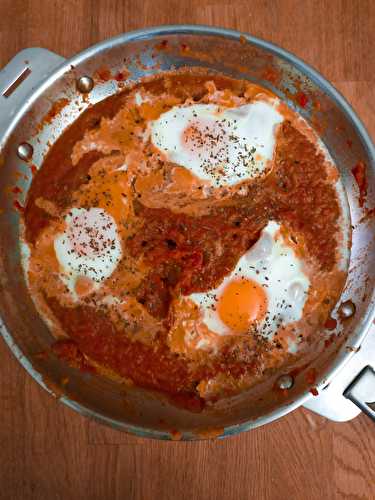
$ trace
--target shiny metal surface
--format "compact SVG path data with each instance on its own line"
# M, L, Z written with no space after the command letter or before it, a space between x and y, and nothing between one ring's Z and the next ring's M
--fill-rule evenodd
M78 90L83 93L88 93L93 89L94 85L94 81L90 77L84 76L79 79L77 85Z
M355 312L355 307L354 303L350 300L348 300L340 305L338 312L339 316L343 318L350 318Z
M32 158L33 154L34 151L32 146L28 143L21 143L17 151L19 157L23 160L29 160Z
M293 378L289 375L286 374L281 376L278 379L278 383L280 384L280 388L283 389L289 389L292 387L293 383Z
M120 90L115 81L97 81L90 93L83 96L78 90L76 82L90 74L93 79L96 69L107 66L113 75L124 67L131 72L129 82L171 68L202 67L238 78L243 78L268 87L283 98L309 121L324 125L321 137L339 168L347 193L353 227L353 245L349 278L342 297L342 303L352 300L357 311L340 324L336 339L330 348L323 350L313 364L319 375L316 386L320 393L355 353L346 350L346 346L359 345L374 319L374 288L375 270L372 265L375 258L373 227L361 221L365 215L358 204L358 188L350 171L359 160L366 164L369 185L375 187L375 148L360 120L342 96L315 70L291 54L265 41L234 31L203 26L169 26L137 31L111 39L91 48L68 61L49 53L44 67L42 53L27 49L31 73L7 100L0 100L0 148L4 159L0 190L2 194L5 186L14 183L14 172L20 172L29 178L19 178L18 186L26 192L30 183L30 162L21 161L17 153L17 145L27 141L34 149L32 164L38 167L42 163L45 152L67 126L88 106ZM73 409L106 425L142 436L171 440L171 428L177 429L185 440L205 437L210 427L223 427L223 435L238 434L278 418L313 398L302 374L295 377L288 401L263 397L282 373L277 374L251 394L244 394L217 404L198 415L179 410L154 395L131 389L124 396L116 385L106 380L91 380L90 375L77 373L63 365L51 354L51 364L35 357L36 350L42 347L48 349L54 341L47 327L31 308L20 266L20 250L18 242L18 214L14 209L11 199L3 194L0 201L6 212L0 218L1 259L0 306L3 336L14 353L35 379ZM69 101L62 113L40 131L36 128L53 104L63 98ZM0 74L0 89L10 74L16 79L25 58L21 52ZM299 92L295 85L296 79L309 100L306 109L299 108L293 96ZM207 55L201 60L180 50L182 42L194 47L194 54ZM263 76L266 67L278 74L280 79L277 84ZM167 38L171 50L155 52L154 47ZM368 191L368 206L373 207L375 203L373 190ZM62 389L61 378L64 373L69 375L69 383ZM350 150L343 147L349 137L354 146ZM313 102L319 102L321 111L314 111ZM240 39L241 35L247 39L244 45ZM327 332L322 342L333 333Z
M1 138L3 128L8 122L10 117L19 107L26 97L44 78L67 59L44 49L38 48L28 48L18 53L0 73L0 136ZM28 68L30 73L25 80L9 97L3 96L6 92Z
M331 382L320 391L318 396L312 398L303 404L304 407L324 417L334 421L342 422L350 420L354 418L360 413L361 409L343 395L345 391L355 378L367 365L375 366L375 324L373 324L364 339L361 341L357 338L353 340L351 344L346 347L347 351L352 354L352 357L342 370L337 373Z
M345 391L344 396L355 404L375 422L375 372L370 366L366 366L357 376L355 379Z

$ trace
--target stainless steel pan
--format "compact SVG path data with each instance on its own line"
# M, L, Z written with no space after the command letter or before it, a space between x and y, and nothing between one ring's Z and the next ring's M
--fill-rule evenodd
M356 375L368 365L375 364L374 329L365 337L374 321L374 220L365 211L375 206L375 148L362 123L343 97L318 73L293 55L269 43L248 35L228 30L203 26L168 26L143 30L123 35L98 44L68 61L45 50L33 48L21 52L0 72L0 164L1 168L0 209L0 297L1 331L6 342L23 365L39 383L73 409L106 425L143 436L165 439L178 436L184 439L196 439L221 434L226 436L242 432L267 423L302 405L336 420L346 420L360 411L341 395ZM119 69L131 71L130 81L171 68L202 67L234 77L247 79L270 88L300 112L318 131L340 170L347 193L353 226L353 242L349 277L335 315L340 317L336 339L331 346L323 350L313 364L319 374L315 386L319 396L312 395L302 373L294 378L288 400L265 397L276 380L269 380L255 391L223 401L200 414L193 414L173 407L155 395L134 389L128 389L125 394L114 384L104 379L95 380L60 363L54 355L50 353L51 363L34 356L39 348L49 349L54 340L47 327L35 312L28 296L20 265L20 249L18 243L18 222L20 213L14 203L15 198L22 204L21 194L12 192L16 186L26 193L30 183L32 165L39 166L45 153L60 133L88 106L120 90L114 78L106 82L93 78L95 71L105 65L114 76ZM373 410L366 404L375 400L375 376L368 369L360 381L349 393L373 416ZM368 187L365 205L361 208L358 202L358 187L350 170L360 161L365 163ZM41 129L37 128L54 103L63 98L69 99L69 104ZM154 48L164 40L168 40L168 49L158 51ZM300 106L302 92L308 97L306 109ZM355 395L363 385L369 394ZM70 381L64 386L60 380L67 375ZM13 84L27 76L15 90ZM353 141L353 148L347 148L347 140ZM191 51L185 51L181 44L187 44ZM286 376L285 383L290 385L291 379ZM327 406L327 400L335 403Z

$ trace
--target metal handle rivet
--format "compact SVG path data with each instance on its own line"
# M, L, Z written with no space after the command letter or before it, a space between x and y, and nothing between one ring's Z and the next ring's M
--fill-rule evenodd
M90 77L84 76L79 79L77 85L78 90L83 93L88 93L92 90L94 86L94 82L93 81Z
M355 312L355 307L354 303L350 300L348 300L344 302L339 306L338 311L339 315L343 318L350 318Z
M32 158L34 150L32 146L28 143L25 142L20 144L17 151L19 157L23 160L28 160Z
M286 374L281 376L277 379L279 385L281 389L288 389L292 386L294 381L292 377L289 375Z

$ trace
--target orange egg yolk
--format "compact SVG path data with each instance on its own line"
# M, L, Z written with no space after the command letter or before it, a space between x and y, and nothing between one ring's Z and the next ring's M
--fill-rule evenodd
M260 322L266 313L267 309L267 296L261 285L250 279L242 279L240 280L232 280L226 285L217 303L217 310L220 318L230 329L237 330L248 330L254 322Z
M79 297L83 297L87 295L92 292L93 292L94 288L94 283L92 279L86 276L79 276L74 286L75 291Z
M106 212L114 218L118 224L123 219L128 211L126 206L128 202L127 198L128 186L126 173L123 171L113 171L97 178L96 179L96 186L91 188L87 191L83 192L79 204L83 206L103 208Z

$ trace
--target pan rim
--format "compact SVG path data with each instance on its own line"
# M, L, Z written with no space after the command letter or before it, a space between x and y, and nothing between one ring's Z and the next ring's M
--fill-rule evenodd
M158 36L166 36L174 34L200 34L235 39L244 36L249 43L265 50L285 60L302 71L315 81L339 106L350 120L355 128L372 161L372 168L375 169L375 147L369 134L361 121L353 109L341 94L318 72L299 58L282 48L269 42L245 33L225 28L197 25L166 25L138 30L117 36L101 42L89 48L63 63L39 83L19 106L2 132L0 139L0 148L6 140L9 134L38 97L59 77L70 71L71 65L76 66L100 52L104 52L114 47L143 39L151 39ZM72 401L63 395L60 400L76 411L103 424L142 436L161 439L171 439L169 433L136 427L119 423L106 417L104 418L76 402ZM313 396L308 392L297 397L294 401L283 407L255 420L225 428L224 436L234 435L268 423L286 414L300 406ZM54 394L43 382L39 373L35 371L30 362L22 353L15 343L11 334L3 331L3 336L6 342L24 367L43 388ZM324 376L324 382L318 382L317 387L326 386L349 360L354 352L338 356L333 366ZM361 332L357 338L359 344L366 334L372 323L375 310L375 305L369 311L363 322Z

